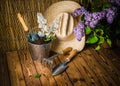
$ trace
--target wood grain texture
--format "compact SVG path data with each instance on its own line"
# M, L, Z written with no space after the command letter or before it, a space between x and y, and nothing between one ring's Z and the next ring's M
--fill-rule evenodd
M94 49L90 47L85 49L81 52L76 55L67 65L69 66L63 73L56 76L52 76L51 71L51 70L53 66L51 67L47 65L43 62L42 63L35 61L33 61L29 51L25 50L21 51L14 51L6 53L7 57L7 62L10 76L11 86L51 86L119 86L120 78L120 72L115 65L114 65L109 57L112 58L117 57L114 59L118 60L117 59L119 60L115 53L111 52L111 49L103 49L101 50L105 52L97 51L94 50ZM58 56L53 60L54 62L54 66L58 64L59 63L63 63L66 57L67 56ZM37 73L41 74L41 76L40 78L36 78L34 77ZM112 53L113 57L111 57L107 54L105 54L106 51ZM13 81L15 80L16 82Z
M35 76L37 73L36 69L33 62L30 54L29 51L20 51L22 52L18 52L18 55L20 59L21 64L23 69L23 74L24 72L25 79L27 86L41 86L41 84L39 80L40 79L36 79Z
M5 53L0 53L0 86L10 86L10 79L8 70L6 57Z
M14 86L26 86L23 74L20 62L20 60L19 60L17 52L16 51L11 53L9 52L5 55L7 55L7 59L8 65L10 76L11 85Z

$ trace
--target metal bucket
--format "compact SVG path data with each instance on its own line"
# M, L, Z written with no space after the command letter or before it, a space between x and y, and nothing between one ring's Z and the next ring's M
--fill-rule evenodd
M49 56L50 51L52 42L50 42L46 44L36 44L29 42L28 42L31 55L32 55L32 59L35 61L37 61L41 62L43 58L48 58Z

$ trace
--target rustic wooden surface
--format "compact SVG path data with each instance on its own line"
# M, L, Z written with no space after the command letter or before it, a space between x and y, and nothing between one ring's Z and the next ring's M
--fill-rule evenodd
M84 50L85 51L79 54L75 58L69 65L70 66L67 71L60 75L55 77L51 77L50 72L47 68L42 67L38 67L42 65L41 64L37 62L33 62L29 53L27 50L28 50L26 35L24 31L22 26L17 18L17 13L21 13L22 16L30 29L36 26L37 24L36 18L36 14L37 12L41 12L43 13L46 9L48 7L52 4L59 1L64 1L62 0L0 0L0 86L24 86L34 84L31 86L43 85L45 86L50 85L57 86L58 84L64 86L73 86L71 85L80 86L89 86L94 85L103 86L103 84L107 86L109 82L110 86L112 85L110 83L119 85L119 74L115 71L120 71L120 59L118 58L120 55L115 54L113 51L104 50L104 52L98 51L100 52L97 52L92 49ZM36 79L32 76L37 73L41 73L43 74L40 79ZM82 3L81 0L71 0L79 3ZM57 62L61 60L62 60L60 56L57 61ZM4 53L8 51L11 51L6 54ZM25 52L21 51L24 50ZM99 0L102 1L104 0ZM95 53L93 54L90 53ZM6 57L7 54L7 59ZM8 71L9 68L9 73Z
M8 71L7 62L5 54L0 53L0 86L10 86L10 83Z
M120 86L120 68L116 68L119 67L120 67L120 63L117 63L118 66L115 66L114 62L115 60L119 62L120 62L120 58L110 49L103 49L99 51L96 51L92 48L86 48L81 52L76 55L72 61L68 64L69 66L67 70L63 73L59 75L53 77L51 74L50 68L49 68L38 62L32 60L31 56L29 52L30 51L17 51L7 52L6 54L7 58L8 70L9 70L11 86ZM60 56L55 59L56 63L63 62L65 58L65 56ZM40 78L35 78L34 76L38 73L42 74Z

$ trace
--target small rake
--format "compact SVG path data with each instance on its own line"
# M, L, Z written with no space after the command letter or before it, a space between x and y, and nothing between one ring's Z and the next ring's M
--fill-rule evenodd
M49 66L53 65L53 58L63 55L65 55L69 53L72 49L72 47L68 47L63 50L61 51L63 52L57 52L57 54L55 54L52 56L48 58L42 58L42 64L45 66L51 67Z

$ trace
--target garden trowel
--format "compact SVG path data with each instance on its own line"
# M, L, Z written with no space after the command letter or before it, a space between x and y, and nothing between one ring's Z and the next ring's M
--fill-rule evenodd
M31 42L35 41L39 39L39 37L37 33L34 33L30 34L31 31L29 29L25 22L20 13L18 13L17 16L19 20L23 27L24 31L28 33L28 41Z
M68 66L67 67L67 63L69 63L73 57L77 54L77 50L76 49L71 51L69 56L65 59L64 63L61 63L57 65L54 67L53 66L52 72L52 76L54 76L60 74L66 70Z

